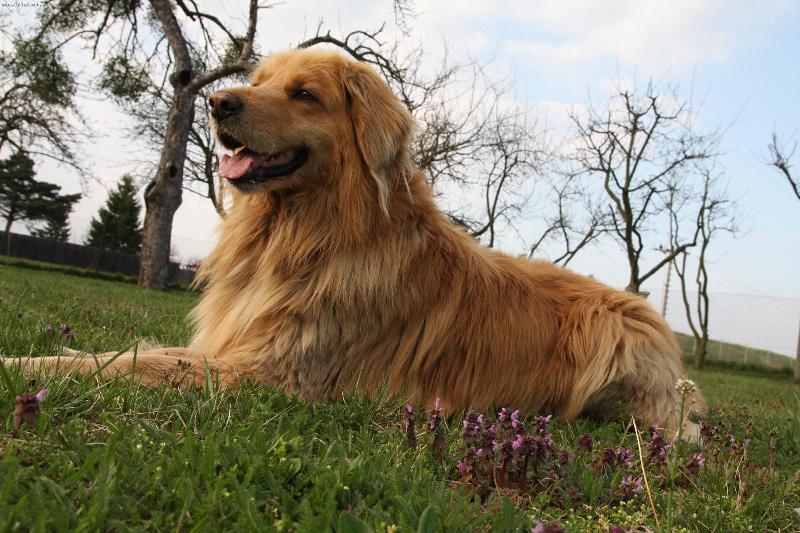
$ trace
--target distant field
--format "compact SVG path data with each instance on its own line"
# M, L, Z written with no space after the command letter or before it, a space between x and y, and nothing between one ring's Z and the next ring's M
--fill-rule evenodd
M642 453L629 420L564 422L556 419L540 434L530 412L525 420L530 439L541 444L546 433L553 443L523 464L520 450L508 461L506 481L501 481L498 454L471 460L459 417L443 422L441 437L445 445L441 462L431 454L431 436L420 426L415 433L419 446L410 450L402 429L402 400L381 396L371 399L358 395L320 404L285 397L279 390L246 386L231 391L150 389L119 382L98 383L82 379L23 376L13 368L0 378L0 531L100 530L291 531L521 531L553 520L570 531L607 531L612 527L696 531L800 531L800 433L800 387L783 374L714 369L687 372L703 391L711 408L705 418L717 431L703 446L679 444L673 449L661 448L644 427L640 436ZM191 332L185 317L198 295L184 292L150 293L128 284L0 265L0 354L52 354L63 345L93 351L114 350L144 336L165 344L185 344ZM12 438L16 394L48 388L38 419ZM585 433L595 438L591 452L579 445ZM77 335L70 341L57 329L64 323ZM722 353L737 348L722 344Z

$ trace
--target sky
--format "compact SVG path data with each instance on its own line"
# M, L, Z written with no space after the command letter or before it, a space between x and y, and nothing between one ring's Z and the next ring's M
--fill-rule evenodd
M514 79L513 99L531 109L535 118L557 134L567 127L567 110L608 93L615 83L643 85L650 78L678 84L680 96L702 104L698 119L700 126L724 128L720 160L729 181L729 192L742 205L740 236L718 238L710 250L711 291L726 297L712 311L712 335L794 354L800 316L800 203L791 194L787 183L765 163L770 136L774 130L788 140L800 140L800 69L796 68L800 44L800 1L681 0L663 1L621 0L587 1L565 0L512 2L416 0L408 43L423 43L427 62L436 65L446 49L454 61L471 58L490 63L490 75ZM81 104L97 135L84 154L95 177L85 184L67 170L46 162L38 165L40 178L60 183L67 192L84 191L85 197L77 206L71 219L75 240L84 238L89 221L121 175L152 156L124 128L128 121L111 102L99 95L83 96ZM263 53L284 49L313 34L320 23L335 35L358 29L376 28L387 21L386 41L398 35L390 0L288 0L262 13L256 42ZM187 193L174 219L173 246L182 258L202 258L215 242L218 219L209 201ZM619 288L626 284L625 257L616 245L606 242L579 255L569 267ZM215 12L233 28L244 28L246 1L213 3ZM67 50L68 58L88 81L99 67L80 50ZM658 306L665 277L660 272L646 284ZM499 241L511 253L523 251L519 238L507 234ZM30 11L12 7L11 20L23 24L30 19ZM520 221L521 234L534 231L532 222ZM800 173L800 154L795 163Z

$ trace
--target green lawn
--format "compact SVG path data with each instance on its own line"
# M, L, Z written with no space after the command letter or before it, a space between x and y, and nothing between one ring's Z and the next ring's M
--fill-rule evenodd
M644 427L641 440L648 487L625 491L622 485L641 474L636 435L625 419L605 424L588 420L549 423L554 447L526 469L518 458L511 460L505 485L487 459L477 465L477 473L462 475L456 467L467 449L460 436L461 416L444 423L442 434L448 446L441 463L431 452L431 437L423 427L417 428L418 448L410 449L402 432L402 400L354 396L342 401L316 404L285 397L279 390L244 386L235 390L149 390L136 385L59 377L23 376L13 368L0 379L0 530L152 530L401 531L521 530L532 527L534 520L555 521L570 531L608 531L610 527L728 531L755 530L800 531L800 526L800 429L800 387L783 375L715 369L688 372L701 387L711 407L706 419L716 428L717 437L702 445L681 445L666 452L663 466L649 455L655 444ZM132 285L0 265L0 354L54 353L62 345L94 351L115 350L143 337L174 346L185 343L191 334L185 315L198 296L185 292L147 293ZM37 420L13 437L15 395L48 388ZM634 459L620 463L602 459L605 447L631 449ZM593 434L595 441L592 452L577 450L580 435ZM703 452L705 463L694 470L688 465L694 453ZM69 341L57 328L66 323L77 336ZM494 476L495 483L485 484L487 472ZM534 421L525 420L531 435Z

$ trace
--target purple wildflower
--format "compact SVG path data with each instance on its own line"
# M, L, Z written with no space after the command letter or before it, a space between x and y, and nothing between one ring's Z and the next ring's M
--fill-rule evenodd
M591 463L593 468L597 471L599 471L606 467L613 467L616 462L616 453L614 448L606 447L600 453L593 455Z
M773 427L770 433L770 439L768 447L769 453L769 466L771 472L774 462L775 453L777 449L777 429Z
M47 334L52 335L56 332L55 331L52 325L53 324L48 324L45 331Z
M672 445L663 438L661 431L663 428L659 427L657 423L654 423L650 428L651 441L649 445L650 453L650 457L654 459L655 463L661 465L665 464L667 452L671 449Z
M689 476L697 476L701 468L705 462L705 458L703 453L694 453L690 461L683 467L684 472Z
M572 463L573 459L572 455L567 451L562 451L558 453L557 459L560 465L567 465Z
M435 433L440 425L442 418L442 412L440 406L440 399L436 398L433 410L430 411L429 416L429 420L427 426L427 430L431 433Z
M511 415L511 424L512 428L516 434L523 434L525 431L524 424L520 420L520 410L514 410Z
M66 340L71 341L75 339L76 337L76 336L75 332L71 331L65 335Z
M539 520L534 520L534 527L530 529L530 533L564 533L565 529L557 522L552 522L545 524Z
M539 453L541 457L551 454L554 448L554 444L552 434L548 433L539 438Z
M552 419L552 415L545 416L538 416L534 418L534 423L536 426L538 433L544 435L547 431L547 427L549 423Z
M633 453L630 449L606 447L600 453L593 456L592 459L592 466L598 471L606 467L611 468L618 466L626 466L633 460Z
M482 439L482 428L478 421L478 414L474 412L468 412L463 419L462 426L461 436L465 444L472 446L479 444Z
M410 404L406 404L403 410L403 430L406 441L409 447L416 450L417 445L417 441L415 429L416 418L416 414Z
M583 452L588 453L592 451L594 444L594 439L592 435L588 434L584 434L580 436L578 443L578 449Z
M716 428L709 424L704 421L700 421L699 426L700 424L700 432L704 442L708 443L712 441L716 434Z
M508 409L504 407L500 409L497 413L497 418L500 428L505 432L509 433L512 431L511 424L511 416L512 412Z
M60 332L63 334L67 334L70 332L70 328L67 324L63 323L62 323L59 328Z
M497 484L502 487L506 485L506 473L512 461L515 451L513 447L513 443L508 441L501 442L493 441L493 447L492 448L498 460L499 466L497 473Z
M490 455L486 449L471 447L465 453L462 459L458 464L458 469L463 481L469 484L482 498L488 495L491 491L494 484L493 473L493 468L490 461L486 460L482 457Z
M433 434L432 451L434 457L440 461L443 461L446 455L447 445L441 426L441 422L443 417L440 398L437 397L435 401L434 407L430 414L427 426L428 431Z
M620 492L622 499L628 499L636 493L642 492L643 488L643 477L641 476L634 477L631 475L627 475L622 478L620 482Z
M625 465L625 466L629 465L633 458L633 454L632 450L624 448L617 448L616 452L617 460L620 465Z
M47 389L41 389L37 394L26 393L16 396L16 403L13 416L14 420L14 434L16 435L23 423L33 424L39 411L40 405L47 393Z

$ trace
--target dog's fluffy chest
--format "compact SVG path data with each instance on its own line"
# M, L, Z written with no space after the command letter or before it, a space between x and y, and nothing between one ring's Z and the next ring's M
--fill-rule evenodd
M337 258L324 265L290 276L266 275L252 259L235 267L225 276L213 281L193 313L197 330L191 347L199 352L221 359L244 361L270 384L287 387L288 391L306 397L320 399L331 395L336 387L343 367L356 363L347 357L364 351L353 347L379 343L382 321L375 296L377 287L353 286L351 270L364 262L359 260L348 261Z

